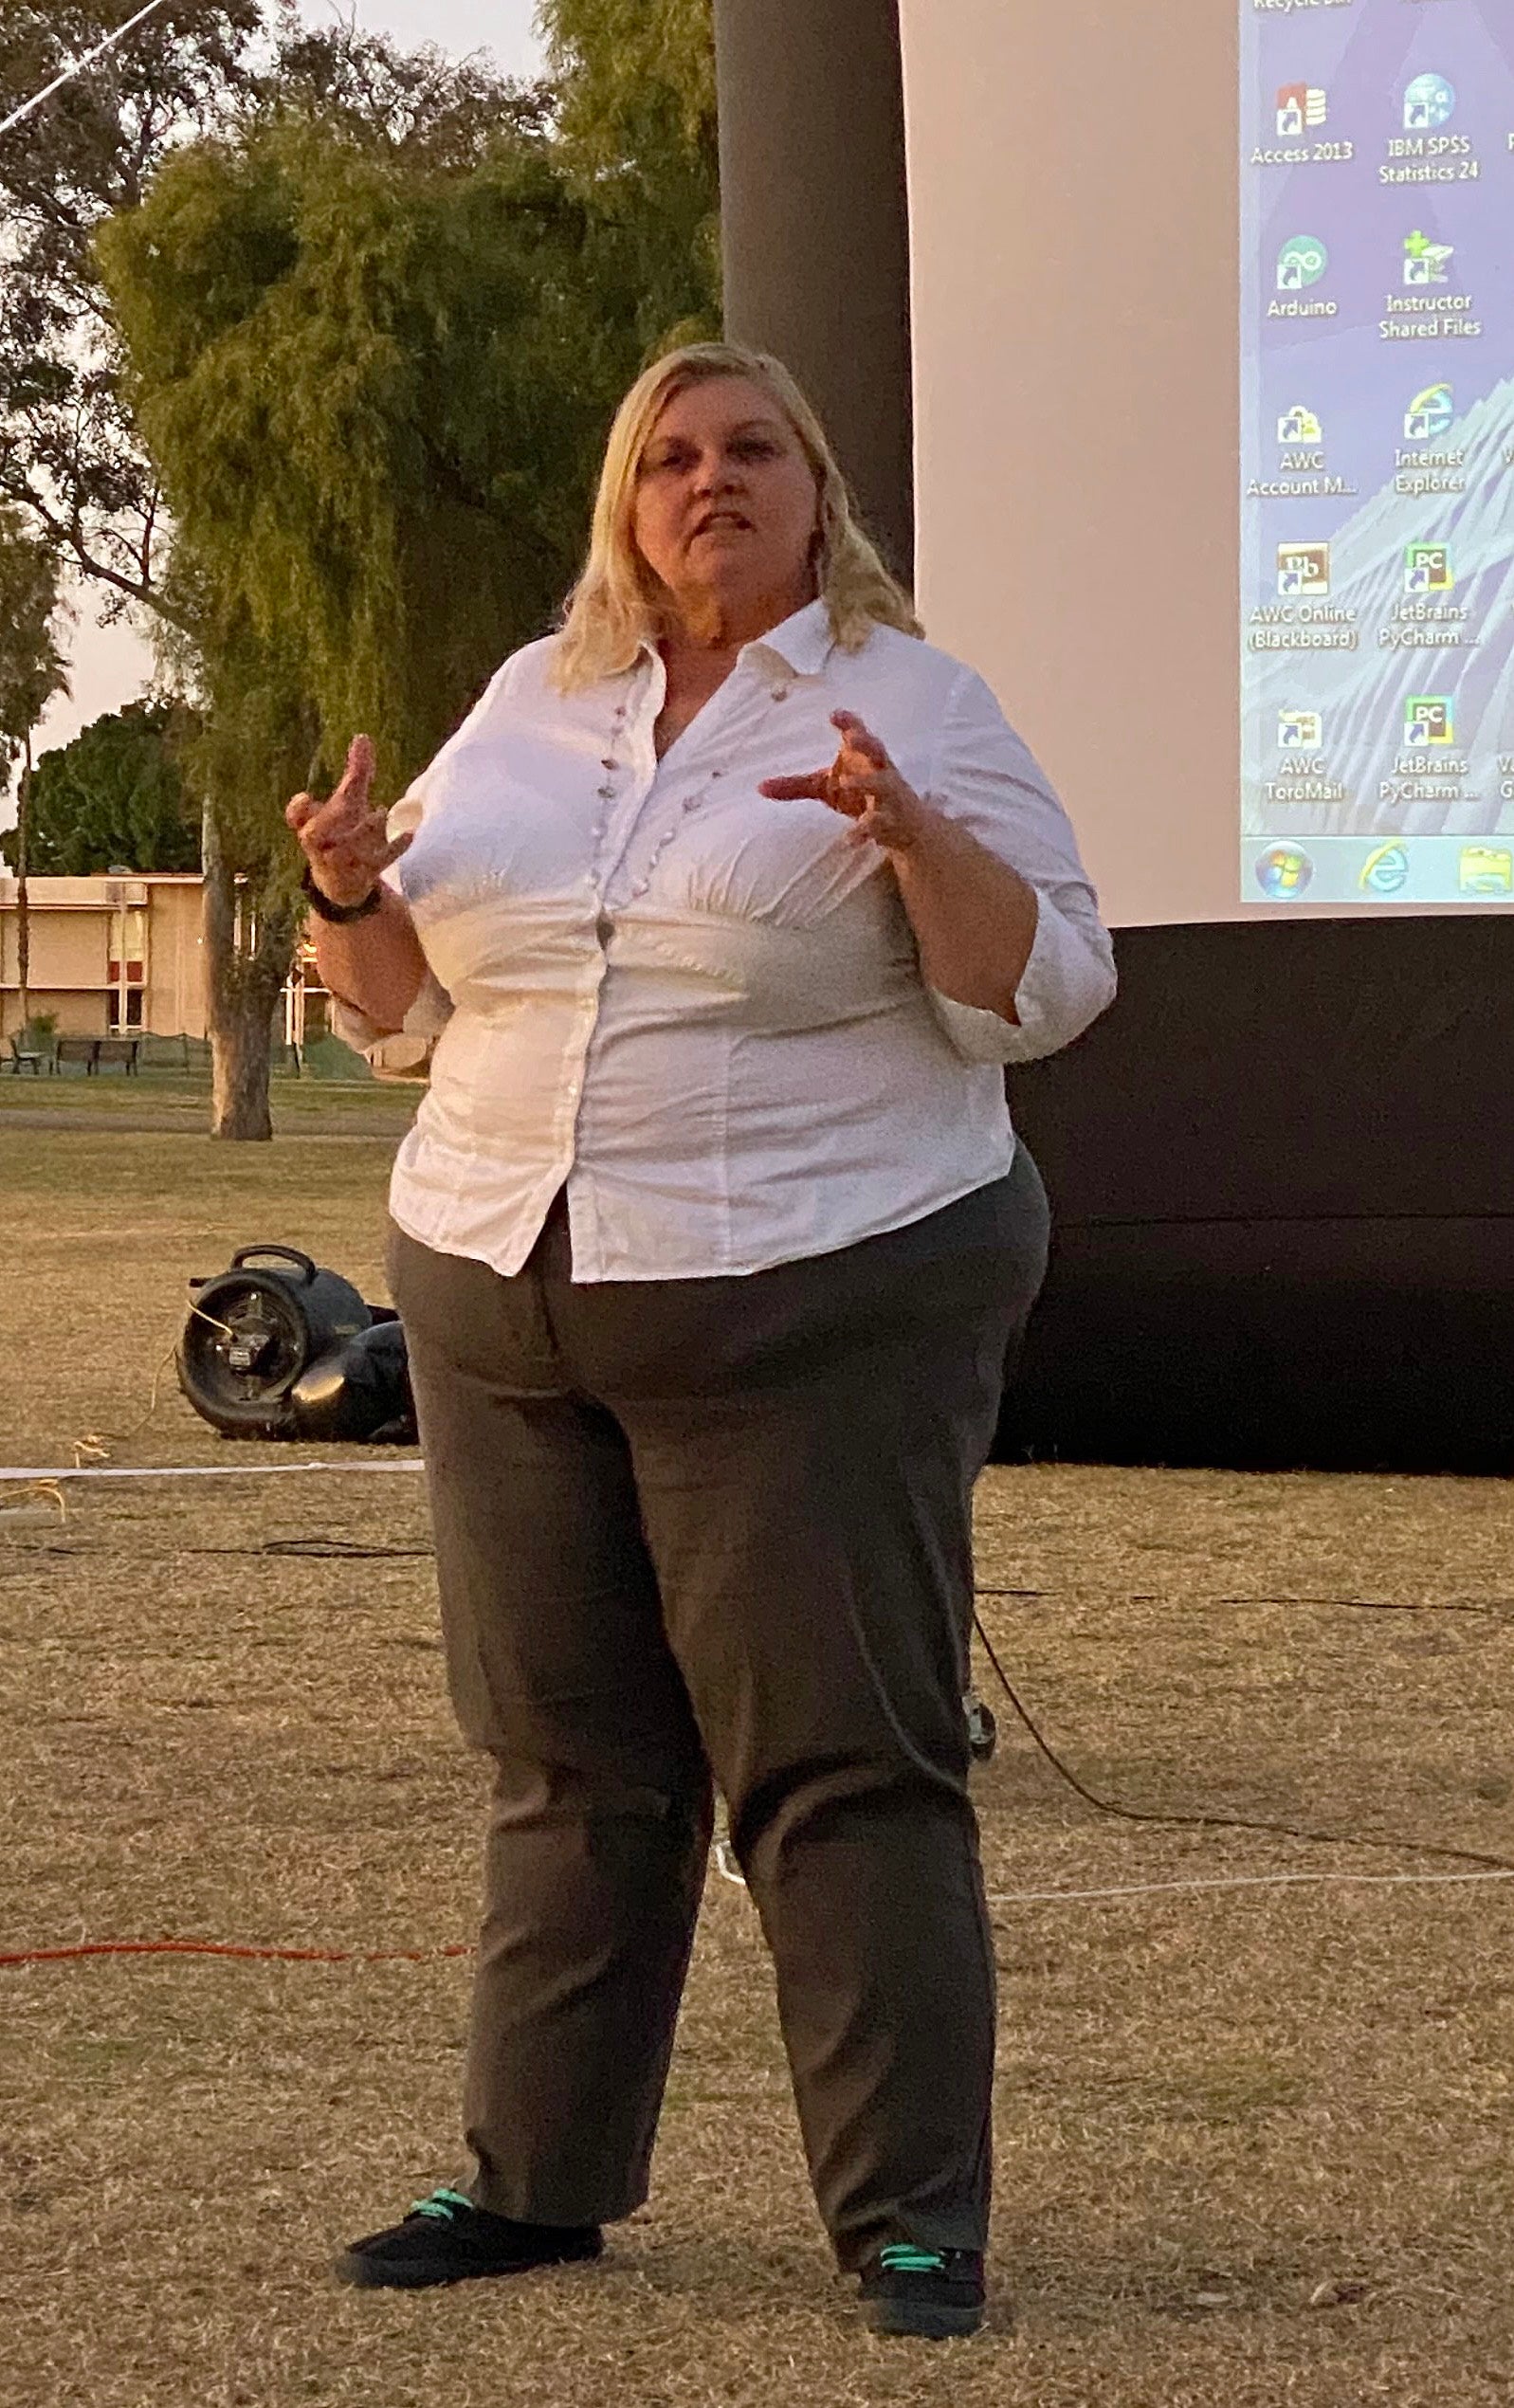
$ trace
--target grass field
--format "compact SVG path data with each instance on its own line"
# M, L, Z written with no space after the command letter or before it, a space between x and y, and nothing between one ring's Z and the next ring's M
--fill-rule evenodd
M1016 1902L1008 1894L1312 1871L1452 1871L1423 1854L1110 1822L1080 1802L1014 1730L1001 1696L1002 1748L978 1786L1003 1991L993 2328L944 2349L871 2340L835 2280L809 2202L760 1941L746 1895L712 1878L670 2089L652 2199L598 2268L412 2299L342 2292L325 2271L331 2251L452 2173L467 1964L289 1964L144 1956L0 1970L0 2394L9 2408L1466 2408L1507 2401L1514 2361L1511 1885L1257 1888ZM0 1949L168 1934L325 1948L436 1950L471 1939L481 1786L444 1702L419 1480L337 1473L93 1487L57 1504L0 1488ZM1212 1808L1360 1834L1406 1833L1513 1857L1514 1502L1503 1485L995 1467L979 1489L979 1575L988 1631L1048 1735L1093 1787L1146 1808ZM169 1388L147 1418L152 1374L179 1323L187 1280L255 1238L300 1244L377 1294L389 1135L289 1135L271 1147L221 1147L190 1131L134 1135L92 1099L83 1127L0 1126L0 1463L67 1464L82 1438L125 1464L288 1464L291 1450L221 1443ZM264 1552L289 1541L401 1551L369 1558Z
M74 1068L47 1077L0 1075L0 1138L30 1126L129 1129L145 1125L155 1133L201 1133L210 1125L210 1089L208 1072L148 1067L133 1077L108 1068L91 1076ZM276 1132L356 1131L396 1136L410 1123L420 1090L412 1082L319 1078L276 1071L271 1082L271 1107Z

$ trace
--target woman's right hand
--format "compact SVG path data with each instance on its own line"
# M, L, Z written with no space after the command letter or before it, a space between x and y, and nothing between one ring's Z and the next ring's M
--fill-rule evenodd
M312 881L330 903L344 908L361 904L372 892L383 871L408 849L412 840L409 833L392 841L388 837L386 812L370 805L370 795L374 767L374 746L367 735L357 735L351 745L342 780L324 803L301 792L287 805L284 818L304 849Z

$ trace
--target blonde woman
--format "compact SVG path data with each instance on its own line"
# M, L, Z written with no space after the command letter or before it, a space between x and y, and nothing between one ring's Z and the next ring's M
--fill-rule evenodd
M392 1282L407 1330L428 1469L451 1690L465 1737L493 1759L494 1790L465 2104L469 2171L337 2260L349 2282L412 2288L598 2256L602 2230L642 2203L720 1791L775 1965L780 2016L819 2215L875 2330L933 2337L973 2332L983 2319L995 1996L962 1706L972 1596L971 1493L993 1439L1004 1368L1045 1271L1046 1199L1007 1113L1002 1066L1065 1046L1111 1000L1111 952L1066 817L981 679L923 642L911 607L857 525L823 429L778 362L722 345L665 357L626 396L609 443L587 565L559 632L518 653L387 821L369 805L372 750L358 738L336 794L289 806L305 852L321 972L360 1042L437 1043L429 1089L393 1170Z

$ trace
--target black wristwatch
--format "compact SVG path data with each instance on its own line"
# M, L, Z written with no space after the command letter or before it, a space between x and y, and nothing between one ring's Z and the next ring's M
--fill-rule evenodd
M336 903L323 894L313 879L310 864L307 859L301 877L301 887L317 916L330 924L350 924L373 915L381 907L383 896L382 885L378 882L359 903L343 906Z

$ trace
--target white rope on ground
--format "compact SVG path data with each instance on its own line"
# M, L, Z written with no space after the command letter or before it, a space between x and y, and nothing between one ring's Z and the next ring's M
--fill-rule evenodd
M338 1463L319 1460L294 1464L129 1469L112 1468L51 1469L34 1469L0 1468L0 1483L29 1483L110 1480L149 1480L208 1477L254 1478L309 1473L357 1473L383 1474L423 1471L425 1467L422 1459L403 1459L396 1462Z
M1145 1896L1294 1887L1353 1884L1373 1887L1414 1886L1514 1881L1514 1870L1466 1872L1377 1874L1295 1872L1245 1876L1198 1878L1084 1889L1058 1888L987 1893L988 1905L1104 1901ZM741 1873L733 1866L728 1843L718 1843L714 1852L719 1876L736 1887L747 1888Z
M1100 1901L1153 1895L1289 1887L1355 1885L1372 1887L1415 1886L1514 1881L1514 1870L1464 1872L1372 1874L1368 1873L1296 1871L1263 1875L1197 1878L1084 1889L1060 1888L986 1893L989 1905Z
M57 92L81 76L96 62L115 47L133 30L164 4L164 0L148 0L148 4L0 122L1 137L30 116Z

